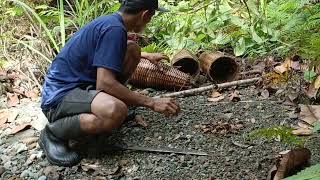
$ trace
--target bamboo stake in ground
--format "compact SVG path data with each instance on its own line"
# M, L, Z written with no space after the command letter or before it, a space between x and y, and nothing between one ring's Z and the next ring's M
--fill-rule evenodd
M257 78L248 79L235 81L219 84L215 84L208 86L193 89L177 92L165 94L158 96L154 97L156 98L163 97L176 97L181 96L192 95L203 92L214 89L220 88L226 88L234 86L248 84L253 83L261 79L259 77Z

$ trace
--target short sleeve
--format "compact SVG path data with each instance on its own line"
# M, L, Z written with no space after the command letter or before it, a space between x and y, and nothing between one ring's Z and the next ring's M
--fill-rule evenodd
M110 27L105 29L100 35L97 42L94 54L93 65L93 66L107 68L117 72L121 72L122 70L122 65L124 60L127 47L127 34L125 30L121 27L116 26L114 27Z

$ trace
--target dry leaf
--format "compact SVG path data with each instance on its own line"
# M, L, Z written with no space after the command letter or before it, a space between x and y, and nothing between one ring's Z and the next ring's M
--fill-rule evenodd
M268 176L268 180L270 178L274 180L280 180L286 177L309 162L311 156L311 152L308 149L304 148L300 148L298 149L294 149L285 154L280 154L281 157L280 160L276 165L276 169L277 169L274 175L274 176L269 174Z
M313 127L303 122L299 121L298 124L299 127L307 129L313 129Z
M15 94L9 93L7 93L7 106L9 107L13 107L17 106L20 102L17 94L13 93Z
M19 126L14 126L11 131L11 134L15 134L19 132L30 128L32 126L30 124L26 123L27 124L17 125Z
M217 91L213 91L211 95L211 98L216 98L222 96L222 94Z
M28 91L24 93L26 97L30 98L33 102L34 101L37 100L38 96L38 94L33 90L29 91Z
M299 94L297 93L290 93L287 97L293 102L298 98Z
M300 128L296 130L293 130L292 133L293 135L304 136L312 135L313 133L314 132L310 129L306 128Z
M0 112L0 126L4 124L8 121L9 113L10 112L6 109L2 110Z
M292 61L291 59L287 58L286 59L281 65L277 66L274 68L275 72L280 73L278 74L283 74L285 72L289 71L290 69L299 70L301 69L301 65L300 65L299 61Z
M319 89L320 87L320 74L316 79L313 84L315 89Z
M299 105L301 110L300 115L301 120L311 125L314 125L314 123L320 120L320 106L316 105L303 105L301 104Z
M16 111L10 111L8 117L8 122L14 122L16 119L18 115L18 112Z
M218 102L224 99L226 97L222 96L218 96L220 97L210 98L206 99L210 102Z
M141 127L147 128L149 125L148 124L141 115L137 115L135 118L135 120L137 124L143 126Z
M239 94L239 92L237 91L233 91L229 96L229 100L233 102L237 102L241 100Z
M288 71L288 68L283 65L279 65L281 66L277 66L274 68L275 72L280 73L278 74L282 74L287 71Z
M98 171L96 170L100 169L100 167L98 163L92 164L86 163L81 165L82 170L86 171L84 172L93 171Z
M316 98L318 91L320 87L320 74L315 81L311 84L310 84L307 92L307 96L310 98Z

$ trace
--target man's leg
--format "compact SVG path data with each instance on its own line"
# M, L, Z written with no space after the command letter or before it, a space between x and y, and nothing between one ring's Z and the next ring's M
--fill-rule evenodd
M63 101L51 118L54 122L50 123L41 133L39 143L42 148L43 148L48 159L53 164L63 166L73 166L81 161L81 157L75 152L68 147L67 142L71 139L77 139L85 135L90 135L105 133L110 133L115 129L119 128L127 116L128 112L127 106L121 101L103 92L87 91L77 89L73 92L65 97L65 101ZM124 83L128 80L136 68L140 60L140 48L135 42L128 42L128 48L123 67L124 71L121 77Z

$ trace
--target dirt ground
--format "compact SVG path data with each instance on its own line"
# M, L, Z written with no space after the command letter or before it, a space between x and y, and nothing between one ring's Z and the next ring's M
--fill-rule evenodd
M282 125L290 127L297 122L297 118L290 115L296 108L283 105L280 101L269 99L264 100L259 97L253 87L239 89L241 102L230 102L227 98L217 103L207 102L208 94L197 95L178 99L182 107L183 112L180 116L170 119L142 108L137 109L138 114L142 115L148 124L146 128L138 125L134 122L126 122L121 129L110 137L104 136L90 142L90 153L86 153L86 158L82 160L81 164L72 168L63 168L49 165L38 145L27 148L20 143L22 139L39 136L39 132L32 128L12 136L6 133L7 129L2 127L0 139L1 144L0 149L1 166L0 171L2 179L123 179L256 179L266 179L269 170L272 166L276 155L280 152L291 148L295 145L283 143L279 141L260 138L253 140L248 139L248 134L257 129ZM183 155L159 153L124 151L97 153L98 149L114 143L126 143L126 144L160 148L165 147L195 150L207 152L208 156ZM23 114L17 117L30 118L36 122L40 112L39 103L26 102L15 108ZM312 163L318 162L319 158L318 148L320 144L317 138L313 138L307 145L312 149ZM92 144L99 144L98 148L94 149Z

